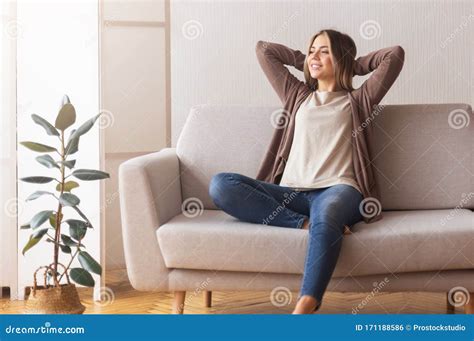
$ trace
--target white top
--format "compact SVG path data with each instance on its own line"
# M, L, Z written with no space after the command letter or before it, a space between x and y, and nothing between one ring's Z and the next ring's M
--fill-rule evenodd
M355 178L353 166L351 133L352 129L352 122L350 102L348 92L344 90L333 92L316 90L312 92L300 106L296 114L295 130L291 148L281 181L279 185L290 187L299 190L308 190L327 187L339 184L349 184L361 192Z

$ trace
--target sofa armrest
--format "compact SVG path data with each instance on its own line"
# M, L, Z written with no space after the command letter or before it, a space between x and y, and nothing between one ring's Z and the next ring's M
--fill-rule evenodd
M138 290L168 290L168 270L165 265L161 252L156 234L156 230L163 224L173 217L181 213L181 187L179 171L179 162L175 148L165 148L160 151L131 159L121 164L119 168L119 186L120 204L124 250L128 276L133 287Z

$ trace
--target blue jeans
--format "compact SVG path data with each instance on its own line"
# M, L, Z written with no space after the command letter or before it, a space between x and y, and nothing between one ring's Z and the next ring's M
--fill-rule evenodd
M335 268L340 251L344 234L344 225L351 227L363 218L358 207L364 196L356 189L350 185L342 184L305 191L300 191L287 187L269 183L251 178L237 173L229 173L225 172L214 175L209 186L209 194L217 207L240 220L248 222L290 228L301 228L306 218L310 220L309 238L305 261L302 285L298 298L305 295L313 296L318 302L317 311L321 305L323 296Z

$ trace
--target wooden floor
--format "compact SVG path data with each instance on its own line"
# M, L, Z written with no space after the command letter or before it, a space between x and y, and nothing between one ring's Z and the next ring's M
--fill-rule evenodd
M443 314L447 313L446 295L441 293L380 293L371 298L368 294L358 293L344 293L326 292L323 304L318 314L352 314L354 309L364 300L368 303L356 313L365 314L413 314ZM81 299L86 308L85 314L169 314L171 310L173 293L155 292L140 292L133 289L128 281L125 270L115 270L107 273L106 277L107 289L103 291L104 302L92 302L92 288L79 288ZM186 297L184 314L287 314L292 312L298 292L293 292L290 304L280 307L274 306L270 299L270 292L220 292L214 291L212 295L212 307L205 308L203 293L195 294L189 291ZM5 295L0 301L0 314L19 314L23 312L24 301L12 301ZM459 314L464 313L463 307L457 307L454 313Z

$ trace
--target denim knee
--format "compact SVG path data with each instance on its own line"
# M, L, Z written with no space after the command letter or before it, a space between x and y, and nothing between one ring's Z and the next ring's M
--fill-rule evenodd
M336 232L338 233L343 232L343 228L344 224L340 223L339 223L338 219L328 214L321 213L313 220L315 221L311 221L311 225L312 229L310 229L310 233L311 232L319 233L324 231L329 232Z
M225 172L221 172L214 175L211 179L209 187L209 194L215 205L221 208L225 198L226 190L229 184L229 173Z

